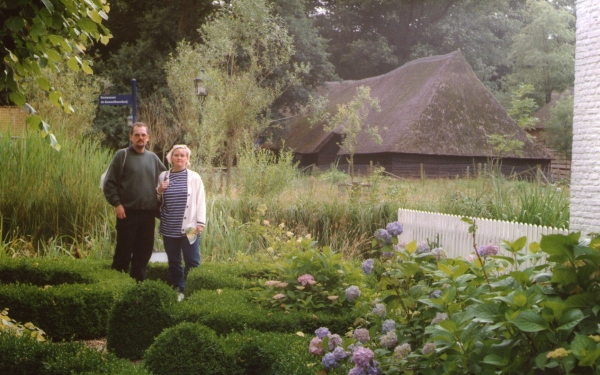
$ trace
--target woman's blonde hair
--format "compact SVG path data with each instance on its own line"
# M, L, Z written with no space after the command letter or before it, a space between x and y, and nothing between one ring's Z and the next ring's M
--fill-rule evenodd
M186 166L186 167L190 165L191 151L187 146L182 144L183 145L174 145L170 151L168 153L166 157L169 163L172 165L172 160L171 160L173 152L178 149L183 149L186 154L187 154L188 160Z

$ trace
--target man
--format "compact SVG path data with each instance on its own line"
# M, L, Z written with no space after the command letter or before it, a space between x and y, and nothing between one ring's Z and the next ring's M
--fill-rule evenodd
M154 241L155 219L158 209L156 188L159 174L166 169L157 156L146 148L149 138L147 126L141 122L137 122L131 127L130 134L131 146L116 153L109 167L106 177L104 188L104 194L107 200L115 209L117 220L116 228L117 232L117 242L112 264L112 268L122 272L127 272L131 263L130 276L138 281L144 281L146 268L152 254Z

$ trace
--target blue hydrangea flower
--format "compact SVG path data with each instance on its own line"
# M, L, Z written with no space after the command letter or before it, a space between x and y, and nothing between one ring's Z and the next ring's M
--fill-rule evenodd
M367 374L370 375L378 375L381 373L381 369L379 368L379 364L377 361L373 360L373 366L368 366L368 370Z
M334 349L334 348L342 345L342 338L337 334L329 334L327 335L329 339L328 342L328 347L330 351Z
M385 320L382 324L382 329L383 333L386 333L391 331L395 331L396 325L395 321L391 319L387 319L389 320Z
M377 304L373 310L372 313L382 318L385 317L386 313L387 313L386 308L387 307L383 304Z
M329 334L330 334L330 331L325 327L319 327L315 332L316 336L320 339L322 339Z
M358 286L350 286L345 290L345 294L348 301L351 302L355 299L359 297L361 294L361 292Z
M422 254L430 252L431 249L426 241L422 241L418 243L416 251L416 254Z
M396 237L403 233L403 227L401 223L397 221L396 222L388 223L386 227L387 232L393 236Z
M370 275L373 269L374 264L374 260L372 259L366 259L362 264L362 269L365 273L366 275Z
M394 255L394 253L392 252L382 252L382 257L385 259L391 259Z
M334 356L337 361L340 361L344 359L348 356L348 353L342 348L344 347L338 346L334 349L333 354Z
M353 368L349 371L348 375L366 375L365 371L360 367L359 368L358 366Z
M326 353L322 359L322 363L324 367L328 370L338 366L338 363L333 353Z
M359 328L354 331L354 337L361 343L367 343L370 339L370 335L368 330L364 328Z
M392 243L392 237L390 233L385 229L377 229L379 230L375 231L374 236L378 241L381 247Z
M434 290L431 294L430 292L429 298L432 299L437 299L441 298L442 294L442 291L438 289L436 290Z

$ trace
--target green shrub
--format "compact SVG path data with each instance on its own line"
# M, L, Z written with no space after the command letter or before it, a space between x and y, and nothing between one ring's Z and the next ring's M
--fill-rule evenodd
M224 289L220 291L211 291L205 290L199 291L176 306L172 309L173 319L177 322L196 322L204 325L214 330L219 334L225 334L233 332L242 332L246 327L261 331L292 332L302 331L307 332L313 332L318 328L325 325L339 332L346 332L351 327L358 316L356 312L350 309L345 313L335 314L326 311L315 313L303 311L296 311L286 312L282 310L274 311L263 309L250 301L252 294L248 291Z
M159 280L164 282L170 285L170 277L169 272L168 263L163 263L153 262L148 264L146 274L146 280Z
M109 351L114 353L120 358L137 359L141 358L145 350L153 343L155 338L163 329L172 325L172 321L169 310L177 301L176 293L166 284L158 281L148 280L137 284L126 291L120 299L116 301L109 315L108 324L107 347Z
M153 374L158 375L219 374L227 375L242 374L241 369L235 363L235 359L224 347L213 330L196 323L182 323L176 326L164 330L146 352L144 356L145 364Z
M65 259L56 260L50 259L14 259L2 258L0 262L0 307L10 309L11 317L19 321L30 322L44 330L49 337L55 341L77 339L89 339L107 336L106 324L110 310L114 302L123 291L134 283L127 275L105 269L105 263L85 260Z
M306 337L301 337L295 334L288 334L269 332L261 332L253 330L247 330L240 333L234 333L227 336L223 341L226 347L230 348L235 354L239 365L243 367L247 375L271 375L279 374L312 375L321 373L320 358L310 354L308 349L310 338Z
M188 275L186 283L186 294L190 295L198 290L235 289L246 289L252 286L259 276L266 274L267 270L259 265L253 265L247 266L235 263L203 263L200 267L192 269Z
M120 374L125 375L132 374L148 374L145 369L133 365L128 361L118 359L111 354L103 354L95 350L86 347L82 344L70 343L64 343L56 344L39 342L25 336L21 337L0 333L0 374L21 375L65 375L85 373L92 374Z

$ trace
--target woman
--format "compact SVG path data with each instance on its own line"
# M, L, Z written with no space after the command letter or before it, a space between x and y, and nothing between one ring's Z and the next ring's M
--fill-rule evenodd
M157 190L161 204L161 219L159 232L163 237L164 247L167 254L171 284L178 293L178 299L182 300L184 296L185 280L189 271L193 267L198 267L200 263L199 245L200 235L204 229L206 218L206 207L204 186L200 176L195 172L187 169L191 155L190 149L185 145L176 145L167 153L167 160L172 165L172 169L160 174ZM182 267L182 252L185 265L185 271Z

